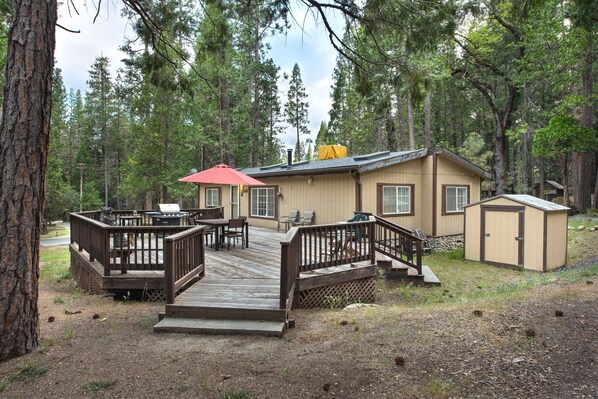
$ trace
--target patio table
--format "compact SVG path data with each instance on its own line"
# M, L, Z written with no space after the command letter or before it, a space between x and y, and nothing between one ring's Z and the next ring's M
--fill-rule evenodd
M224 229L228 224L230 219L196 219L195 222L198 225L204 225L213 226L215 230L216 235L215 246L215 250L218 251L220 247L220 242L224 235ZM246 247L249 248L248 231L248 223L245 219L243 228L244 230Z

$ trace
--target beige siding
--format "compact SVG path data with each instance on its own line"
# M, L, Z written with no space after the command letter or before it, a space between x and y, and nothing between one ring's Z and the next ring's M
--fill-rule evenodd
M399 216L387 217L380 215L404 227L412 229L421 227L422 204L419 200L422 196L421 169L421 160L415 160L365 173L361 175L363 205L361 210L377 214L378 192L377 184L380 183L414 185L414 193L413 216Z
M221 185L201 183L198 191L199 199L198 197L199 208L206 208L206 197L205 199L206 188L220 188L220 193L221 197L220 200L220 204L224 207L223 214L225 218L228 218L230 209L229 205L230 201L230 185Z
M297 176L281 178L261 178L260 180L269 186L277 186L282 196L277 198L277 211L279 216L287 216L290 210L297 209L301 217L306 209L315 211L314 224L328 224L346 220L353 216L353 212L355 208L355 187L353 178L348 174L320 175L311 175L313 183L308 183L308 176ZM277 218L271 219L256 218L249 216L249 223L254 226L276 229L277 225ZM243 213L249 214L249 196L247 192L243 197L242 202Z
M428 236L432 236L433 224L432 220L433 198L432 194L433 180L433 157L429 156L422 159L421 192L425 194L420 196L416 201L420 206L418 207L421 215L420 222L421 227Z
M465 238L464 243L465 259L479 261L480 259L480 239L481 217L481 210L479 205L465 208L465 226L464 230Z
M436 204L437 226L436 236L441 236L457 234L463 233L463 228L464 218L463 213L447 214L443 216L443 185L469 185L469 192L470 204L479 201L480 197L480 177L467 171L449 160L438 155L437 170L437 200Z
M567 262L566 258L567 254L567 226L568 220L567 211L559 212L549 213L547 219L547 256L546 268L549 270L564 266Z
M543 271L544 234L544 212L538 209L532 207L526 206L525 209L524 246L524 268L532 270ZM518 205L518 203L511 202L510 205Z

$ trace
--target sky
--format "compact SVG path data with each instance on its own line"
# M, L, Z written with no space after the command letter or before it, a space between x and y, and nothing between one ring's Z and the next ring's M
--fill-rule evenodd
M124 41L124 37L131 34L129 23L120 16L121 3L105 1L95 24L92 23L95 12L92 2L88 2L88 8L78 9L79 16L63 2L59 10L59 24L71 30L80 30L80 33L70 33L58 27L56 33L56 48L55 52L56 66L61 69L64 82L66 88L85 92L87 88L86 83L91 66L97 57L104 56L110 59L114 77L117 68L121 65L120 60L126 56L117 49ZM330 44L322 24L310 15L305 15L305 10L296 9L293 13L295 22L287 35L281 35L270 40L272 48L268 55L280 68L280 77L286 72L290 76L294 64L298 63L308 98L309 108L309 122L310 136L314 141L322 121L328 121L328 112L331 106L330 93L332 82L332 76L337 54ZM295 134L290 126L280 138L289 147L295 147ZM286 102L288 82L281 79L279 83L280 96L282 105ZM342 17L329 16L333 26L342 26Z

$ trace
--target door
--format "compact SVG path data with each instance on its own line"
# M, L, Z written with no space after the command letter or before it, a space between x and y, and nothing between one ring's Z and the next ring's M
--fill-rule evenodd
M481 261L508 265L523 266L523 241L524 207L494 206L482 206L481 247Z
M230 186L230 218L233 219L238 218L240 215L240 197L239 186Z

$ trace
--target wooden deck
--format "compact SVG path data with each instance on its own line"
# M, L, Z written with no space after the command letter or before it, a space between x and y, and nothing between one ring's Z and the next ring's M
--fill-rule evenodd
M281 336L285 328L286 311L279 309L280 299L280 240L286 236L284 234L261 228L249 228L249 247L242 250L240 242L229 250L225 247L216 252L213 248L205 248L205 276L177 296L175 303L166 305L164 317L153 329L157 332L213 333L215 334L230 333L259 334Z

